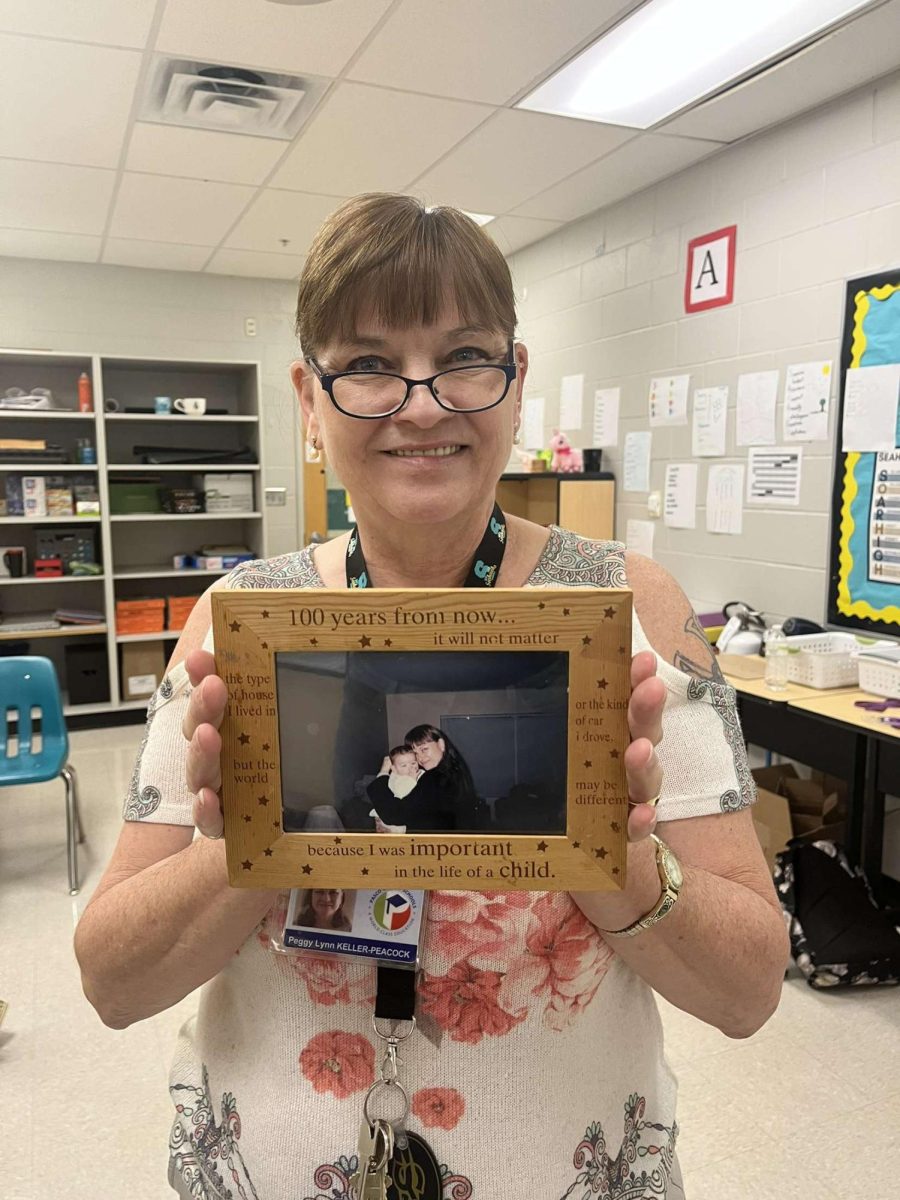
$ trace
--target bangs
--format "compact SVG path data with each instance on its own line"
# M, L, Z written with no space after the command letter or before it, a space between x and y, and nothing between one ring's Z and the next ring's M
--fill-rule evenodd
M375 322L386 329L433 325L448 309L455 309L460 324L500 332L512 339L515 327L514 293L507 263L491 238L466 215L452 208L426 209L411 196L371 195L350 200L329 218L313 243L300 281L296 328L304 354L314 355L333 342L353 342L363 323Z

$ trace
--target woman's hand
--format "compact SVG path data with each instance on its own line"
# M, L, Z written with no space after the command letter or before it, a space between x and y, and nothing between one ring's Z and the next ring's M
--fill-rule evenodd
M389 754L384 757L379 771L379 775L385 775L390 773L392 768L392 764Z
M220 757L222 742L218 731L222 721L228 696L225 683L215 672L215 660L211 653L195 649L185 658L185 666L193 689L183 724L183 733L189 744L186 767L186 780L189 791L195 794L192 811L194 823L202 835L208 838L221 838L224 832L224 822L219 794L221 786Z
M629 841L637 842L645 839L654 831L657 821L655 802L658 798L662 787L662 772L655 749L662 738L662 717L666 696L665 685L656 677L656 657L652 651L642 651L632 658L631 673L632 693L628 709L628 722L632 740L625 752L624 759L628 784L630 807L627 831Z

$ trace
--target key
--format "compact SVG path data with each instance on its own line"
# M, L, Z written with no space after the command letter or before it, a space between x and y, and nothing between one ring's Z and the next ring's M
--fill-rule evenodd
M351 1194L358 1200L385 1200L391 1181L387 1174L387 1168L394 1150L393 1131L388 1122L378 1119L372 1127L366 1119L362 1120L358 1144L358 1169L350 1178Z

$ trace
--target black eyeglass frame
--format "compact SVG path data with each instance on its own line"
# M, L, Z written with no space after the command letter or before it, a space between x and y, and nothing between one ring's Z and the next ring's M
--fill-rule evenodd
M326 373L311 355L306 359L335 408L344 415L360 420L378 420L393 416L403 410L408 404L413 387L426 385L435 401L444 411L456 414L488 411L503 402L517 376L517 365L514 358L514 341L510 338L507 349L507 362L502 364L490 363L474 363L446 369L426 379L413 379L391 372L361 371L349 371ZM397 406L385 413L365 414L351 412L341 407L334 395L333 389L335 382L345 377L352 377L360 375L376 375L403 380L406 386L406 396ZM506 384L500 397L491 404L476 408L459 409L450 407L441 401L435 391L434 382L443 376L461 371L470 371L482 367L488 367L505 372Z

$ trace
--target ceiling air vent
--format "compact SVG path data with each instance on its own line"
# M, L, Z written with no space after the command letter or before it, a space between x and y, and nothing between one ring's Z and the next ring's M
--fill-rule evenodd
M149 76L141 120L202 129L289 140L297 134L322 94L327 81L312 77L304 78L229 66L159 56L155 61Z

